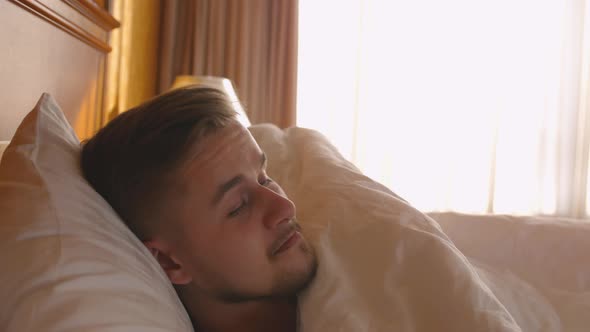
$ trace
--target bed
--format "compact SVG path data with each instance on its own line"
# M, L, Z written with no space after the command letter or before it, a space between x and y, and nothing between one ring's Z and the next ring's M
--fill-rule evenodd
M356 167L345 160L326 138L319 133L301 128L281 130L267 126L255 126L250 129L261 146L269 155L269 172L283 187L298 206L298 216L320 254L319 272L314 282L300 298L303 331L326 331L330 330L363 331L587 331L590 321L586 313L590 311L590 224L577 220L559 218L498 215L471 215L455 213L423 213L416 210L402 198L361 173Z
M300 331L588 331L590 306L590 224L581 221L547 217L480 216L451 213L422 213L394 192L367 177L341 155L321 133L301 128L280 129L268 123L249 127L252 134L269 157L269 175L279 182L298 207L298 219L318 252L320 266L315 281L299 297ZM0 1L0 20L5 28L0 33L9 52L2 52L0 64L1 103L0 126L0 182L0 300L0 331L192 331L194 327L159 265L103 199L83 180L78 167L79 140L103 125L102 99L108 31L118 24L92 1L33 1Z

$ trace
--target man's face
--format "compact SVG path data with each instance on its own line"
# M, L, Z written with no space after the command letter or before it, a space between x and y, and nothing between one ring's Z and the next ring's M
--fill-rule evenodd
M295 207L278 184L272 181L265 172L266 157L246 128L238 124L233 124L206 137L197 148L195 156L179 173L177 180L182 182L183 192L170 206L172 219L166 235L171 251L178 263L190 277L189 283L200 291L227 301L241 301L269 297L293 295L307 284L315 273L316 259L312 248L302 236L295 218Z

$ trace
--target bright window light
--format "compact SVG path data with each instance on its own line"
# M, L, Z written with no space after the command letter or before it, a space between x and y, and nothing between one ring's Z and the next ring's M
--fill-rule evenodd
M498 0L494 1L448 0L405 1L401 0L300 0L297 125L316 129L323 133L353 162L366 174L389 187L418 208L427 211L455 210L464 212L529 213L555 213L560 172L568 167L567 150L576 143L565 132L575 124L577 97L572 87L579 82L578 64L567 60L577 46L571 15L576 15L573 0Z

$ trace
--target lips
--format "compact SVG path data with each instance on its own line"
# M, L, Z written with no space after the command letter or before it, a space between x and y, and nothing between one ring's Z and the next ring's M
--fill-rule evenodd
M275 253L275 255L287 250L293 246L301 237L300 233L296 230L278 249Z
M293 226L288 228L279 238L278 240L274 242L271 252L271 257L281 253L285 251L291 247L298 242L302 235L298 232L299 228L297 224L293 224Z

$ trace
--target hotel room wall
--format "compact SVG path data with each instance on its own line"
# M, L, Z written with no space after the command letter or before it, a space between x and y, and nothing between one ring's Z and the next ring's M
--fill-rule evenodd
M0 103L0 140L10 140L22 118L31 110L41 94L45 92L52 94L62 107L68 119L75 127L79 136L85 137L101 124L96 114L100 114L102 85L102 71L105 55L104 51L85 43L80 43L74 36L54 27L47 20L32 14L19 5L17 1L0 1L0 21L2 25L0 32L0 43L2 47L3 60L0 64L0 87L9 98L1 98ZM75 10L60 1L42 1L48 6L54 9L85 30L106 40L106 33Z

